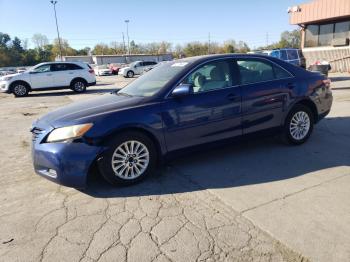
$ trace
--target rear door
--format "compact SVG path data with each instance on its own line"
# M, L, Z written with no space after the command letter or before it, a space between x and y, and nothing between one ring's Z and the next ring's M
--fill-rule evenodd
M163 105L162 115L165 131L164 133L168 150L171 151L187 147L222 139L242 135L241 122L241 101L240 88L237 84L237 79L233 74L234 60L217 60L200 66L189 74L183 81L184 84L191 84L193 87L193 93L187 96L180 98L174 98L170 97L166 99Z
M266 59L256 58L248 58L244 59L238 59L237 64L240 77L240 84L242 95L242 116L243 134L246 134L279 126L282 124L283 116L283 111L285 110L287 98L293 85L293 76L280 66Z
M52 64L52 69L54 76L55 81L54 86L57 87L62 87L69 86L70 82L69 80L68 69L67 64L63 63Z

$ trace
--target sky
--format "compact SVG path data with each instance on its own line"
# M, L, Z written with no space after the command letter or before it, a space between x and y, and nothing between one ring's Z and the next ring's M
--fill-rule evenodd
M103 42L108 44L113 41L122 42L122 33L126 34L126 27L125 20L129 18L129 38L137 43L167 41L177 45L193 41L208 41L209 34L212 42L222 42L230 39L246 41L251 48L258 47L278 40L282 31L296 29L298 27L289 25L287 8L311 0L174 0L170 1L164 0L123 0L58 0L56 7L61 38L67 39L70 45L74 48L92 47L97 43ZM39 33L46 35L50 41L57 37L53 8L49 0L0 0L0 32L8 33L12 37L17 36L21 39L28 39L29 47L33 47L31 40L32 34Z

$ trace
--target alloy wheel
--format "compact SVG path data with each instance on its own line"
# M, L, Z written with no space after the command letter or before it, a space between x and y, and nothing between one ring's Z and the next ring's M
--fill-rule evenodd
M135 179L142 175L148 167L150 158L148 149L144 144L138 141L133 140L127 141L118 146L114 153L113 153L111 162L113 171L114 171L115 175L122 179L130 180Z
M84 83L83 83L79 81L75 83L74 86L74 90L79 92L83 91L85 86Z
M309 115L305 112L303 111L299 111L294 114L290 122L289 131L290 131L290 135L296 140L301 140L305 138L307 136L310 129L310 119Z
M24 96L27 92L27 90L25 86L20 84L15 86L13 91L16 95L20 96Z

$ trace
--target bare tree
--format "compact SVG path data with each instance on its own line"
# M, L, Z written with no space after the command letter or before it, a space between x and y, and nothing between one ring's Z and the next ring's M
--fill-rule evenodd
M39 33L35 33L37 34L34 34L32 38L32 42L33 42L36 48L42 50L45 45L48 45L49 42L47 37L44 35Z

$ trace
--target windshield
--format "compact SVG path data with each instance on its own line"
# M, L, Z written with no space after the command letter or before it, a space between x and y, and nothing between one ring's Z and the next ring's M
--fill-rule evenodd
M118 93L133 96L140 96L147 97L152 96L160 90L176 75L183 70L187 63L180 63L166 62L156 67L143 75L119 91Z
M138 62L137 61L135 62L130 63L129 67L134 67Z

